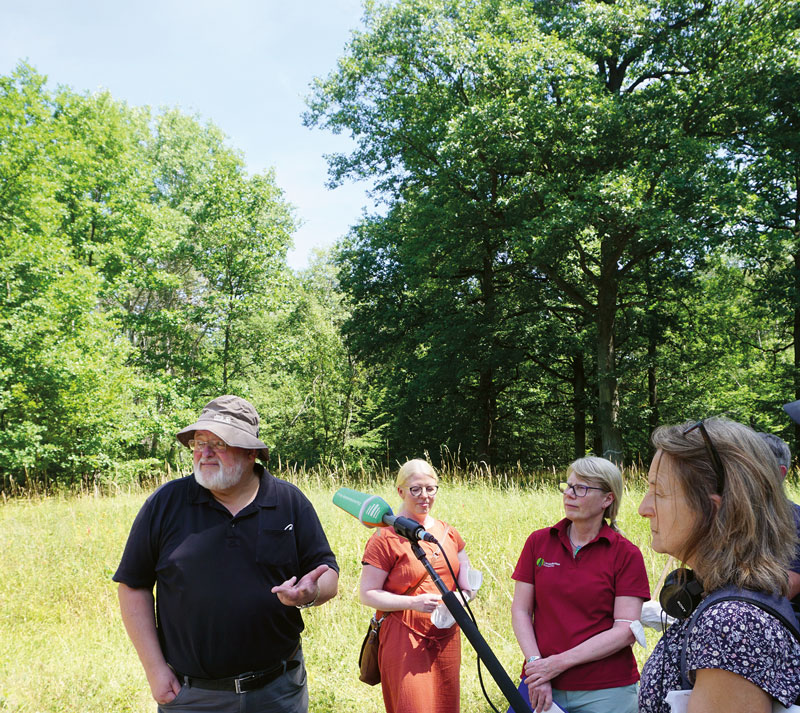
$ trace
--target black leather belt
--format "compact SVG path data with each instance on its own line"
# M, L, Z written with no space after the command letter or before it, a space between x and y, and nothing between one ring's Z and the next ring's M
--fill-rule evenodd
M299 644L286 660L265 670L245 673L235 676L218 679L206 679L190 676L176 672L176 676L183 685L208 690L216 690L236 692L240 694L259 689L265 686L285 673L299 667L301 661L293 659L299 648Z

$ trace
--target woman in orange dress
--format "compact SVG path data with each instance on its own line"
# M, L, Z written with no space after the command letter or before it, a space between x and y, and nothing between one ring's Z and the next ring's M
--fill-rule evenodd
M460 709L460 637L457 625L442 630L433 625L430 615L441 601L440 592L412 551L408 540L398 535L390 528L378 528L368 540L362 562L360 600L364 605L375 608L377 618L385 617L381 625L378 658L384 702L387 713L458 713ZM464 594L471 596L467 588L469 563L464 547L465 542L455 529L430 515L438 488L438 475L425 460L415 459L405 463L398 472L396 486L403 505L399 515L416 520L439 541L451 564ZM455 584L439 547L431 543L419 541L430 563L449 589L455 590Z

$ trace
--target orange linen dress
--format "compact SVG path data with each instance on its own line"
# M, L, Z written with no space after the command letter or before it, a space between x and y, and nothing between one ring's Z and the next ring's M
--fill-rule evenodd
M460 631L457 625L442 630L432 624L430 614L409 610L388 612L380 630L378 658L384 702L387 713L460 713ZM409 541L388 528L378 528L368 540L362 562L386 571L388 575L383 587L388 592L403 594L425 574L425 578L409 595L440 592L412 551ZM457 577L459 572L458 553L465 547L465 542L456 530L437 520L429 530L441 543ZM455 584L438 546L427 542L419 542L430 562L449 590L455 589Z

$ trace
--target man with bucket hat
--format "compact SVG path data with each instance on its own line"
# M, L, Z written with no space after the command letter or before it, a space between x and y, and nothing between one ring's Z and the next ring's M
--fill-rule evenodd
M251 403L230 394L208 402L197 421L178 432L177 439L193 451L194 474L162 485L148 498L135 519L118 569L113 578L118 583L122 619L141 661L159 711L245 713L306 713L308 706L305 666L299 637L304 627L300 609L323 604L338 592L338 566L312 505L297 487L272 476L256 459L268 460L268 448L259 438L259 417Z

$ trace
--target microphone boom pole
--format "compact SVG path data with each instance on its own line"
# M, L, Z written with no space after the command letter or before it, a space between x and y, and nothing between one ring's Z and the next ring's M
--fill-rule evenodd
M419 544L420 539L435 543L436 539L415 521L408 518L394 515L388 503L378 496L372 496L347 488L341 488L333 495L333 503L368 527L391 527L400 535L408 539L415 555L425 568L442 595L442 600L501 690L515 713L531 713L531 707L526 703L472 620L471 620L454 592L449 591L441 578L433 568Z
M438 588L442 595L442 600L484 664L509 703L514 713L531 713L531 708L524 700L516 686L515 686L472 620L470 619L455 593L449 590L432 566L417 541L410 540L412 551L425 568Z

